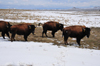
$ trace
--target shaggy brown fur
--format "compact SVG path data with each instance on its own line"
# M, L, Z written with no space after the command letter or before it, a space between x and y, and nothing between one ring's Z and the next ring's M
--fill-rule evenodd
M53 37L55 37L55 32L58 32L56 31L61 30L61 32L63 28L63 24L53 21L48 21L50 22L47 22L42 25L43 29L42 36L43 37L44 32L47 38L47 30L53 31L52 32Z
M85 36L87 36L89 39L90 33L90 28L88 28L84 26L75 25L77 26L72 26L66 27L63 29L64 41L65 44L69 44L67 42L68 37L72 37L78 39L76 40L80 47L80 40Z
M11 28L11 32L12 36L11 37L11 41L13 41L15 36L15 34L21 35L25 35L24 36L25 41L27 41L27 38L30 33L33 33L33 35L36 27L35 26L30 24L31 23L22 23L24 24L13 25Z
M9 34L10 28L12 25L9 24L11 23L4 21L0 21L0 32L2 32L2 36L5 40L5 34L10 38Z

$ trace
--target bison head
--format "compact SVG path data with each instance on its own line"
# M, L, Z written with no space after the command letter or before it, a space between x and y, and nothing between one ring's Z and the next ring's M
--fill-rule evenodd
M63 24L59 24L59 28L62 32L63 28Z
M10 28L12 25L11 26L9 22L7 26L6 24L7 31L10 31Z
M84 30L86 36L89 38L91 29L86 27Z
M30 31L31 31L34 36L35 28L37 28L33 25L30 25L28 26L29 30Z

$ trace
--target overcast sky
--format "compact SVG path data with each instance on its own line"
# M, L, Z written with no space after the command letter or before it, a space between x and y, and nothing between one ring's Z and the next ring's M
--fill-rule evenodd
M66 8L65 9L70 7L71 8L72 7L85 8L91 7L100 6L100 0L0 0L0 8L15 8L19 9L17 8L22 9L20 8L25 9L23 8L28 9L28 8L31 9L37 8L38 10L38 8L43 9L41 8L45 9L47 8L50 9L48 8L53 9L57 9L55 8L60 9Z

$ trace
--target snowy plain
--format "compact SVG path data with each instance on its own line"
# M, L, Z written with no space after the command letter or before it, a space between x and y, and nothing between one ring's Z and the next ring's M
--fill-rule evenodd
M7 40L9 39L4 39L0 38L0 66L75 66L73 65L78 66L100 66L100 50L86 49L84 49L78 48L74 46L70 46L64 47L62 46L52 45L52 43L47 43L31 42L25 42L19 41L11 42Z
M100 50L88 49L83 49L73 46L62 47L64 46L51 45L54 43L49 43L33 42L26 42L20 41L16 41L12 42L7 40L9 40L6 36L6 39L3 39L1 36L0 39L0 66L100 66ZM53 20L58 21L61 23L65 24L66 26L75 25L86 25L88 27L100 27L100 14L83 14L81 11L80 13L75 11L70 12L68 11L24 11L20 14L17 16L23 19L19 20L7 19L0 19L1 20L3 20L11 22L16 22L21 23L19 22L34 23L32 22L41 23L39 22L44 23L47 21ZM40 18L38 19L28 19L32 16L34 16ZM27 20L26 17L21 17L26 14L28 15ZM11 14L6 14L7 17L7 15L11 17Z

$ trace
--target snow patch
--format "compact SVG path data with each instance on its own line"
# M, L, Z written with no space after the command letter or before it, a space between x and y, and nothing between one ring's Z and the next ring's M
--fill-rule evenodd
M100 62L100 50L95 50L85 49L81 49L74 46L69 46L65 47L61 46L59 47L56 45L51 44L53 43L49 43L33 42L23 42L19 41L21 42L16 41L12 42L11 41L7 41L8 39L5 40L5 39L0 38L0 41L4 41L2 42L0 42L0 65L3 66L28 66L28 65L32 66L30 65L35 66L54 66L52 65L57 66L74 66L72 65L80 66L84 65L85 66L96 66L94 65L98 66L100 65L99 60Z

